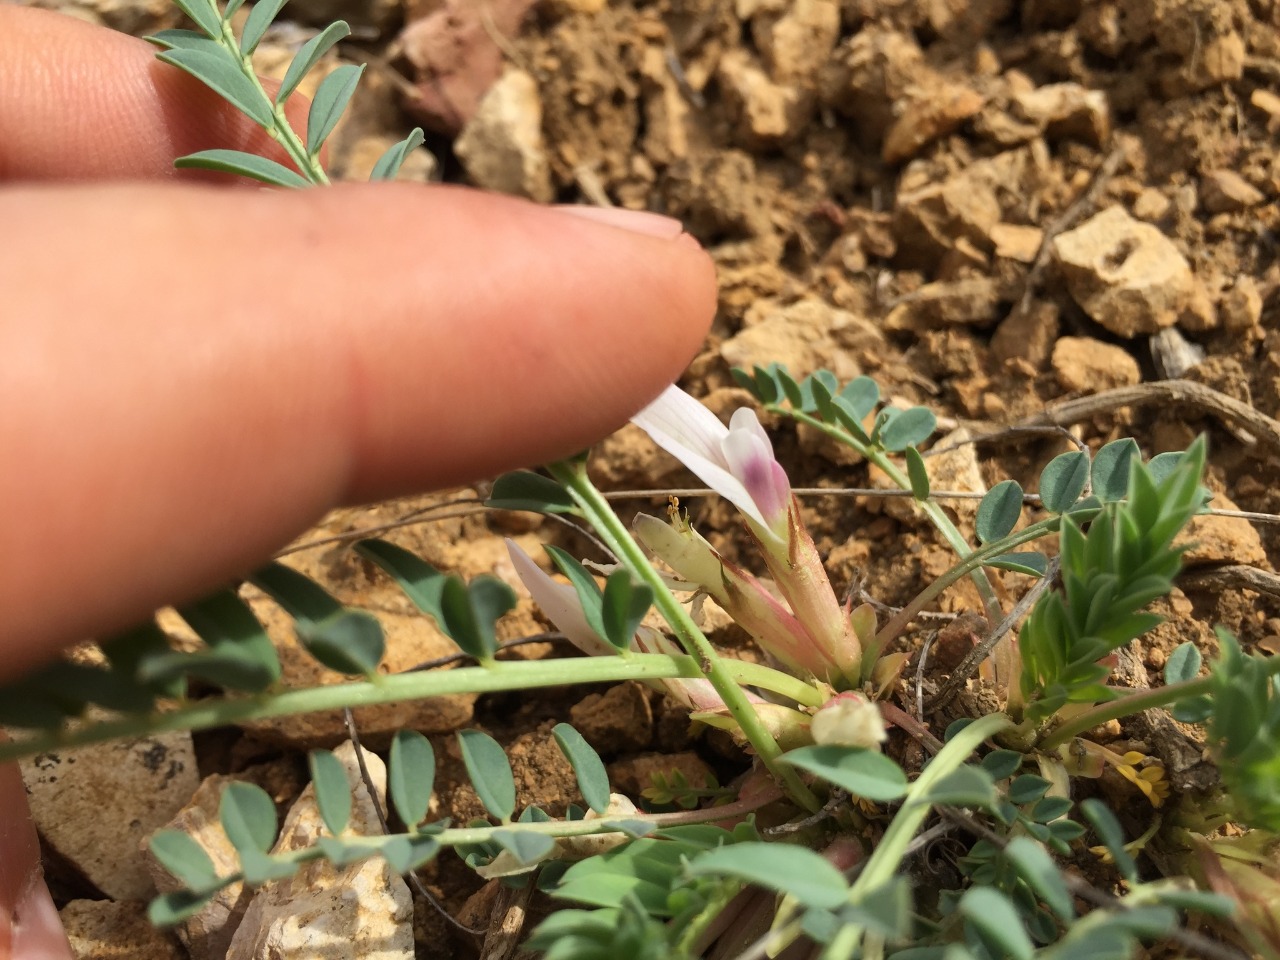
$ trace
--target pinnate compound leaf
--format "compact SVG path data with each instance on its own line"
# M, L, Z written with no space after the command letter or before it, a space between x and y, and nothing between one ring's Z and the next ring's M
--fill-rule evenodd
M215 891L205 893L182 889L158 896L150 902L147 912L148 919L155 927L164 928L174 926L200 912L215 895Z
M795 897L802 905L824 909L834 909L844 904L848 894L848 884L838 868L815 851L797 845L778 843L745 842L725 846L698 856L689 863L689 871L695 875L729 876Z
M1090 824L1111 855L1117 868L1126 879L1133 881L1136 877L1136 865L1132 857L1125 848L1123 829L1115 816L1103 802L1095 798L1089 798L1079 804L1080 811Z
M206 49L186 49L176 48L158 54L158 59L182 69L204 83L255 122L265 128L269 128L273 122L272 105L254 83L247 78L233 58L221 51L216 53Z
M1021 551L1011 553L1001 554L986 561L984 565L1036 577L1043 577L1048 571L1048 559L1044 554L1034 551Z
M289 188L303 188L311 186L311 182L293 170L265 157L230 149L210 149L181 157L174 161L174 166L181 169L196 168L241 176L274 186Z
M572 766L582 795L588 806L598 814L602 814L608 809L610 798L609 781L605 766L598 754L574 727L566 723L559 723L553 729L553 735L561 751Z
M381 625L374 615L362 610L344 609L337 614L317 623L307 620L297 620L296 630L299 641L312 656L324 666L342 674L371 676L376 673L385 651L385 639Z
M256 0L245 22L240 39L240 50L242 55L249 56L253 52L287 0Z
M350 35L350 28L344 20L332 23L309 41L300 49L286 72L280 88L275 97L275 104L283 104L296 89L306 75L335 44Z
M509 762L501 746L490 736L478 730L463 730L458 733L458 739L464 764L476 792L488 812L503 822L509 821L515 809L516 795L514 779Z
M310 751L308 759L316 800L322 820L333 837L339 837L347 827L352 809L352 798L351 789L343 763L329 750L318 749Z
M781 760L808 771L856 796L879 802L892 801L906 794L908 783L905 774L895 762L879 752L854 747L832 746L809 746L790 751L782 756Z
M1131 438L1123 438L1104 445L1094 457L1091 474L1093 494L1104 502L1109 502L1124 499L1128 493L1130 466L1132 460L1140 455L1136 441Z
M1013 865L1019 875L1045 904L1063 921L1070 921L1075 914L1073 901L1059 868L1043 846L1028 837L1020 836L1012 839L1005 848L1004 855Z
M222 16L225 21L229 21L232 17L239 9L243 4L244 0L228 0L224 7Z
M1089 457L1085 452L1076 450L1061 454L1051 460L1044 468L1039 479L1039 489L1042 505L1052 513L1063 513L1075 504L1082 494L1089 479L1090 467Z
M408 155L423 145L425 137L421 128L414 128L406 138L388 148L375 164L370 174L369 181L390 181L395 179Z
M378 539L364 539L355 543L355 550L358 555L380 567L392 577L417 608L443 626L444 620L441 604L441 598L446 576L411 552L394 544Z
M237 781L227 785L221 797L219 809L220 820L227 837L242 856L247 851L266 852L275 841L277 829L276 808L270 796L260 787L255 784Z
M556 480L528 471L516 471L502 475L495 480L489 497L485 502L485 506L496 509L528 511L549 514L566 514L575 513L577 509L568 492Z
M391 743L388 773L388 787L392 802L402 822L411 829L423 820L427 812L434 787L435 769L435 756L429 740L419 732L405 729L397 732Z
M889 420L880 428L879 440L884 449L891 452L903 451L908 447L917 445L929 437L936 428L936 416L925 407L913 407L904 410L891 412Z
M923 457L914 446L908 446L904 453L912 495L916 500L921 501L927 500L930 494L930 480Z
M174 4L208 36L214 39L220 37L222 29L222 18L213 0L173 0Z
M618 650L628 650L637 630L653 601L653 592L649 585L635 581L628 570L620 569L611 574L607 579L602 598L601 617L605 639Z
M976 530L978 538L982 543L990 543L1007 537L1014 528L1021 515L1023 499L1023 490L1015 480L1005 480L994 487L981 499L976 518Z
M439 853L440 843L430 836L400 836L391 837L383 843L380 851L382 856L397 874L404 875L416 869L433 859Z
M1169 685L1194 679L1198 676L1202 661L1202 657L1194 642L1188 641L1179 645L1169 656L1164 668L1164 682Z
M152 853L165 869L190 889L198 891L215 887L218 879L214 865L207 853L190 835L180 830L163 829L150 836L149 847Z
M1031 960L1034 953L1034 947L1019 917L1016 909L1007 897L991 886L973 887L963 895L959 903L959 910L994 956L1005 957L1011 960Z
M339 66L326 76L317 88L309 110L307 126L306 148L309 155L315 156L343 115L357 87L366 65L343 64Z
M509 853L523 866L532 866L546 859L555 850L555 839L549 835L529 832L525 830L496 830L492 835L493 840Z

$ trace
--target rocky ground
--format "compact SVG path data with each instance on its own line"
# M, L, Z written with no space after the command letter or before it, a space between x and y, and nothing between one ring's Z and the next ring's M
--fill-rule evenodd
M362 178L384 148L416 123L429 129L429 148L405 168L406 178L467 182L544 201L614 204L676 215L712 252L720 269L720 307L713 333L683 383L720 412L746 401L729 376L730 366L782 362L798 377L825 366L844 380L865 372L894 400L931 406L961 446L929 462L935 488L977 490L1011 476L1032 490L1041 465L1068 446L1067 436L1009 429L1049 413L1090 446L1131 434L1148 454L1182 448L1202 430L1211 438L1210 484L1218 507L1280 513L1275 471L1280 445L1280 264L1277 260L1280 7L1272 0L295 0L260 51L260 72L278 75L315 26L343 16L355 31L340 59L370 63L364 89L334 142L335 173ZM219 777L249 777L270 790L302 836L314 822L301 751L347 739L340 715L270 720L247 728L38 759L26 769L65 920L85 957L223 957L242 913L230 957L267 956L267 937L289 938L282 915L298 915L301 894L228 901L180 939L151 932L139 914L155 883L137 849L141 838L176 815L195 829L208 821ZM562 809L575 787L546 733L556 720L571 719L605 755L617 784L633 795L674 766L695 783L740 771L742 762L718 737L697 737L650 692L628 685L531 697L460 697L357 711L358 730L375 750L403 725L431 734L442 762L437 812L464 821L481 809L462 777L451 730L479 725L510 744L524 803ZM1200 521L1183 586L1164 607L1171 619L1132 656L1132 673L1158 672L1173 645L1192 637L1213 655L1212 625L1230 627L1250 650L1280 648L1280 591L1266 574L1280 555L1280 527L1224 518ZM908 507L873 495L807 497L812 530L837 586L900 605L951 564L949 551ZM510 576L498 536L569 542L559 529L519 515L484 515L442 497L335 514L306 542L375 526L428 506L434 519L390 535L441 568ZM372 867L341 882L360 893L356 910L315 897L305 907L368 947L362 957L472 956L478 941L449 927L401 882ZM345 599L376 609L388 629L391 670L445 655L452 647L373 571L332 540L289 556ZM867 488L881 482L862 463L807 431L776 423L779 453L796 486ZM600 446L594 471L605 488L658 488L690 480L630 427ZM451 911L473 926L516 927L520 910L448 857L423 875ZM137 34L177 24L163 0L49 0L65 10ZM282 615L262 601L293 684L335 681L294 650ZM694 523L734 553L733 526L723 505L689 500ZM526 599L504 628L506 639L544 630ZM1202 775L1197 750L1163 758L1188 787ZM974 598L961 588L943 598L943 613L974 611ZM972 523L972 506L956 501L960 522ZM522 648L519 656L545 656L546 644Z

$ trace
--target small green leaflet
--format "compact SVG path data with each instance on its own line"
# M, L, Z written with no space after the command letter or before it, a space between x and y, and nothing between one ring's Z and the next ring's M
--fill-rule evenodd
M212 0L173 0L174 4L185 14L200 27L200 29L212 39L220 38L222 29L222 19L217 8Z
M844 904L848 894L848 885L840 871L830 862L814 851L802 846L780 843L745 842L725 846L701 855L690 861L689 872L695 875L731 876L793 897L806 906L822 909L834 909Z
M352 809L351 789L343 763L331 751L318 749L311 751L308 758L314 792L322 820L333 837L339 837L347 827Z
M396 179L402 165L407 156L422 145L424 141L424 136L421 128L415 128L406 138L390 147L379 159L373 167L369 177L370 181L388 181Z
M1016 909L1007 897L992 887L975 887L970 889L960 898L959 910L994 956L1006 957L1010 960L1031 960L1034 953L1034 947L1019 917Z
M219 811L220 820L227 837L243 857L245 851L266 852L275 841L277 826L276 811L274 803L266 792L255 784L237 781L226 786L221 797Z
M591 809L601 815L607 810L610 799L609 781L603 761L577 730L567 723L559 723L553 729L553 735L560 749L573 768L583 798Z
M980 501L976 519L976 530L978 538L982 543L987 544L1005 538L1014 528L1021 515L1023 499L1023 490L1015 480L1005 480L991 489Z
M257 155L229 149L210 149L181 157L174 161L174 166L181 169L202 169L242 176L270 185L288 188L302 188L312 186L311 181L279 163Z
M371 676L375 674L385 651L385 640L380 623L374 616L362 610L346 609L318 623L307 620L296 620L296 631L299 641L314 658L330 669L343 674Z
M387 541L376 539L364 539L355 543L355 550L358 555L380 567L392 577L418 609L442 624L444 620L441 605L441 596L446 578L443 574L411 552Z
M473 786L482 803L491 815L504 822L509 821L515 809L516 795L514 779L510 765L502 748L493 738L478 730L463 730L458 733L458 740L464 763Z
M930 481L923 457L914 446L908 446L904 453L912 495L916 500L921 501L927 500L930 494Z
M337 67L322 81L316 91L309 110L307 127L306 148L309 155L313 157L319 153L321 147L341 118L357 86L366 65L343 64Z
M149 847L152 853L165 869L189 888L197 891L217 886L218 880L214 865L206 852L193 837L182 831L171 829L163 829L153 834L149 841Z
M241 70L239 65L227 54L204 49L192 49L174 48L159 54L157 59L175 66L194 76L232 104L257 124L265 128L270 128L273 121L273 108L270 102L259 89Z
M296 89L306 75L335 44L350 35L350 28L345 21L337 21L331 24L305 44L298 52L287 71L275 99L275 104L283 104Z
M494 509L518 510L542 513L567 514L576 512L576 507L568 492L556 480L528 471L516 471L497 477L485 505ZM421 142L421 130L417 139Z
M425 736L415 730L399 730L391 742L388 772L388 787L394 807L405 826L412 830L426 817L433 790L435 774L435 756L430 743Z
M252 54L268 28L278 15L286 0L256 0L245 22L240 39L240 52L245 56Z
M1075 504L1082 494L1089 479L1090 469L1089 457L1085 452L1076 450L1061 454L1051 460L1042 471L1039 480L1039 491L1043 507L1053 513L1063 513Z
M784 762L800 767L848 791L853 795L880 802L898 799L906 793L908 784L905 774L895 762L877 751L852 747L830 746L810 746L787 752L780 759Z

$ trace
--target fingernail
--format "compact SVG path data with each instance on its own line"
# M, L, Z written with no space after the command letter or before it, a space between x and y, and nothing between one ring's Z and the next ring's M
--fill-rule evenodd
M601 207L582 205L557 205L554 209L582 218L633 232L668 240L678 238L684 231L682 223L678 220L662 215L645 211L637 211L616 207Z

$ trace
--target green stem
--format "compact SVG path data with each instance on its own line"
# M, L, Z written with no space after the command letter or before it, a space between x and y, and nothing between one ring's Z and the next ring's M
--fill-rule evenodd
M302 140L293 129L287 120L284 103L276 103L274 98L265 90L253 67L251 56L241 55L239 43L232 29L230 19L223 19L220 42L237 59L242 74L272 106L272 125L265 128L268 135L280 145L303 176L316 185L329 185L330 181L319 161L318 156L309 155ZM210 5L220 14L214 0L210 0Z
M1013 724L1004 714L991 714L975 721L953 736L934 757L910 786L899 810L850 889L847 901L855 905L870 892L888 882L899 869L908 846L931 809L929 794L937 783L960 767L981 743ZM845 924L822 953L822 960L846 960L854 956L865 929L858 924Z
M1212 677L1203 677L1146 690L1136 691L1117 700L1098 705L1080 714L1052 730L1039 744L1043 749L1050 750L1103 723L1150 709L1166 707L1180 700L1210 693L1212 689ZM1274 676L1280 674L1280 657L1271 657L1264 660L1267 675Z
M549 471L566 489L586 518L620 562L654 591L654 602L689 655L694 658L750 744L773 777L783 784L794 800L811 811L819 809L821 804L793 768L776 762L783 752L766 729L727 666L726 659L720 656L664 582L620 519L587 476L584 461L562 461L549 466Z
M806 413L770 403L765 409L791 417L816 429L853 448L888 475L902 490L911 491L911 485L908 476L880 449L863 444L846 430ZM968 542L939 504L931 500L916 501L959 557L966 558L973 551ZM990 580L980 567L970 567L966 572L972 571L972 577L982 599L989 621L994 624L1002 620L1002 611Z
M563 660L497 662L488 667L468 667L445 671L404 673L362 681L248 697L206 699L168 712L123 717L117 720L50 732L42 732L23 739L0 744L0 763L38 754L110 740L176 730L198 730L273 717L347 707L357 707L454 694L495 692L586 683L702 677L702 672L692 658L657 654L634 654L626 658L606 657ZM763 679L757 667L750 683Z

